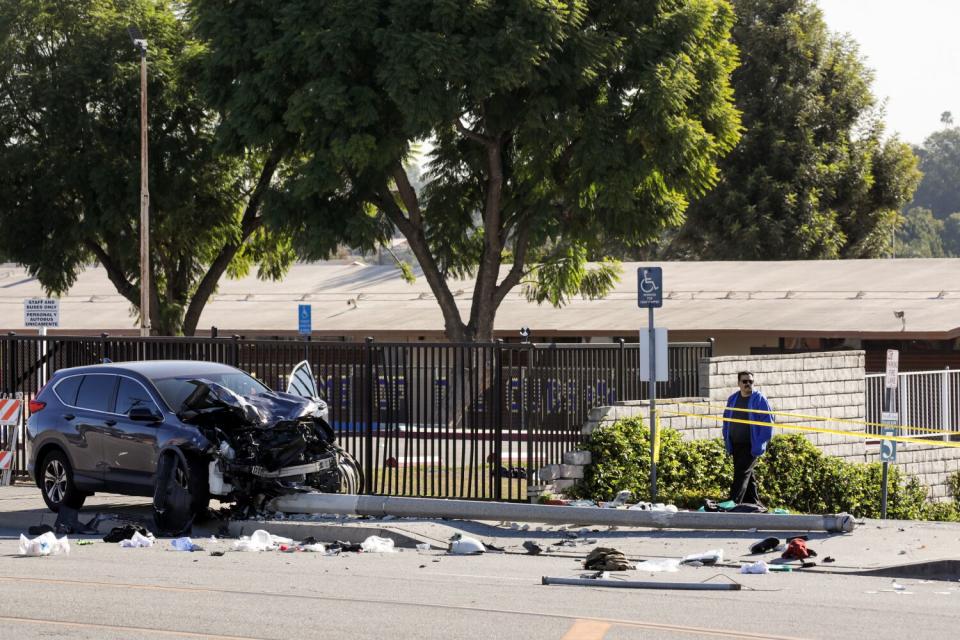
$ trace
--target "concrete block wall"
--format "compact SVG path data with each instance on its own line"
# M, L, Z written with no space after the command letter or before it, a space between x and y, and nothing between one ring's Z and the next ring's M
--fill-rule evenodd
M679 431L686 440L721 437L721 421L705 416L719 417L728 397L737 389L737 372L746 370L753 373L756 386L770 401L774 411L801 414L795 416L777 415L777 423L786 426L793 425L863 433L863 425L831 421L826 419L863 421L865 413L865 355L863 351L795 354L723 356L700 360L701 397L658 400L662 425ZM960 469L960 448L900 442L897 463L908 475L915 476L931 489L930 498L940 501L950 500L947 478ZM829 433L801 432L826 454L854 462L871 462L879 459L879 445L867 443L865 438ZM608 407L599 407L592 410L583 428L584 435L622 418L639 415L646 420L650 414L647 401L627 401ZM790 433L789 429L780 428L774 433ZM679 416L678 412L705 417Z

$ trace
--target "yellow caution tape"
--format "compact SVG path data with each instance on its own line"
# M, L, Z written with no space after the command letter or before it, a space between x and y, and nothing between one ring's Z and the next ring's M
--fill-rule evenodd
M656 430L654 440L653 455L653 459L654 463L659 463L660 446L661 428L658 412L655 416L655 420Z
M836 429L831 429L798 425L766 422L732 418L726 419L721 416L672 411L658 407L657 411L672 415L714 420L722 422L727 421L735 423L809 432L830 434L857 438L862 437L866 439L879 439L903 442L909 442L930 445L935 444L939 446L960 448L960 442L944 441L908 436L889 436L863 432L844 431Z
M920 427L908 425L894 425L849 419L835 418L805 414L780 411L770 411L730 407L723 405L675 402L679 406L698 406L721 410L729 409L733 411L748 412L778 416L777 415L822 421L884 428L884 427L897 426L902 429L912 431L919 431L943 435L960 435L960 431Z

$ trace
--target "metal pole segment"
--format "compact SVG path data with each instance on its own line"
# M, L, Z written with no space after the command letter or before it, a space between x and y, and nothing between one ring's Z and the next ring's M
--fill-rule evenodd
M651 305L648 310L648 332L649 354L649 379L648 386L650 402L650 458L651 462L650 473L650 481L651 501L656 501L657 495L657 463L655 451L655 446L657 435L657 427L655 418L656 412L656 353L654 315L654 309Z
M881 505L881 519L886 519L887 515L888 481L888 468L889 462L885 460L882 463ZM890 388L885 388L883 407L883 412L889 412L892 393Z
M685 529L730 530L809 531L852 532L855 520L849 514L811 515L790 515L746 513L670 512L559 506L530 504L343 494L303 493L274 498L269 507L278 512L333 514L380 517L388 516L422 518L441 518L494 521L513 521L555 524L572 524Z
M566 578L542 576L542 585L565 585L611 587L616 588L691 590L732 591L741 590L742 585L735 583L693 583L671 582L627 581L603 579Z
M147 53L145 45L140 48L141 58L141 97L140 112L141 124L140 128L141 138L141 184L140 237L140 261L141 273L140 282L141 292L140 301L141 323L141 336L147 336L151 335L150 306L149 298L150 290L149 244L149 199L148 176L148 132L147 109Z

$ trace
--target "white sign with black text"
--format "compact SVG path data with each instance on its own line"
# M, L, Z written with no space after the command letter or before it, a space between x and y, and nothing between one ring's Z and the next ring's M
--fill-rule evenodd
M24 325L29 328L59 327L60 311L60 299L38 298L24 299Z

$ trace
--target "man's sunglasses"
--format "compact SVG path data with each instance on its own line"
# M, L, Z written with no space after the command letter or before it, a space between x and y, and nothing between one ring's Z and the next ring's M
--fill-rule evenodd
M742 380L741 379L740 384L753 385L753 380Z

